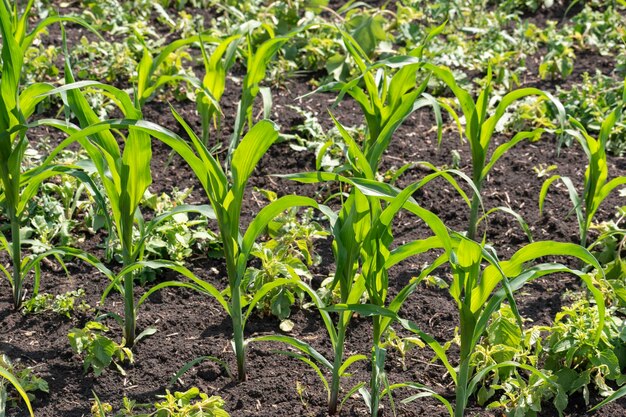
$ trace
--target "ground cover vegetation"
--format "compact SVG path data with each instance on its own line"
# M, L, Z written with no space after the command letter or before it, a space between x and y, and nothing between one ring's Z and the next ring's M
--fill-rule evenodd
M2 0L0 4L0 278L0 416L348 416L606 416L626 413L626 133L623 108L626 97L626 5L623 1L507 0L396 0L367 2L324 0L164 0L106 1Z

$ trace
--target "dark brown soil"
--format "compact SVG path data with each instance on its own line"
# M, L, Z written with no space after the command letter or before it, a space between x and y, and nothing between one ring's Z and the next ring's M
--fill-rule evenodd
M8 282L0 280L0 351L30 367L50 384L50 394L38 394L34 404L37 417L76 417L89 415L94 392L103 401L119 406L124 395L141 402L151 402L166 389L169 380L185 363L203 355L216 356L236 369L230 344L231 326L227 316L215 301L184 289L165 289L151 297L139 310L139 328L157 327L158 333L140 342L134 350L135 364L125 366L126 377L110 369L97 378L83 371L81 359L72 353L67 337L70 328L82 326L93 317L80 313L71 319L51 314L25 316L12 310ZM204 362L186 373L173 389L182 390L192 386L224 398L228 411L235 417L260 416L325 416L326 393L316 374L303 363L274 352L284 346L252 343L248 348L248 382L236 383L214 362ZM578 231L575 217L570 214L570 201L564 188L550 192L543 217L538 214L537 200L542 181L532 169L541 164L558 164L558 174L570 176L580 186L584 174L585 155L577 146L557 151L556 138L547 136L537 143L522 143L502 158L490 175L483 192L486 209L505 205L520 213L529 224L535 239L576 242ZM383 171L409 162L428 161L438 166L451 165L453 149L462 155L461 170L470 174L468 145L460 143L456 129L446 129L441 147L437 147L433 116L422 110L409 118L396 134L383 160ZM314 154L294 151L285 142L274 145L261 161L251 181L243 212L243 221L246 225L264 203L253 187L270 189L282 195L293 193L315 196L318 189L285 181L270 175L314 170ZM456 308L447 291L421 286L401 310L401 315L418 323L422 329L442 342L452 339L458 322ZM302 118L287 106L296 105L314 112L327 128L333 125L326 113L335 96L317 94L301 101L296 98L311 90L307 79L293 79L273 89L273 119L288 133ZM537 323L548 324L564 303L562 293L581 288L572 278L557 276L527 285L518 295L522 314ZM398 353L390 351L386 366L391 382L414 381L428 385L453 401L454 389L441 364L431 362L432 354L427 350L414 349L407 356L408 371L402 371ZM69 275L44 266L41 291L59 293L83 287L87 302L95 307L108 280L83 264L69 262ZM466 228L468 210L449 184L436 180L415 195L419 203L442 218L449 228L461 231ZM154 141L153 192L168 191L175 187L195 186L194 202L204 202L198 183L178 156L166 165L170 152L166 146ZM495 247L503 260L527 242L524 234L512 218L497 213L490 218L486 230L487 241ZM292 317L296 325L292 333L330 357L330 344L318 312L296 308ZM403 406L399 400L409 395L406 391L394 394L398 416L447 416L446 410L433 400L421 399ZM195 255L188 266L198 275L224 289L226 283L222 262ZM354 318L347 341L347 352L369 354L371 329L368 319ZM579 396L572 397L566 416L626 416L626 399L590 414ZM402 214L394 229L399 242L428 236L428 231L417 218ZM395 293L417 273L425 259L411 259L390 272L391 293ZM152 101L143 112L146 119L180 131L170 115L167 103ZM225 114L223 139L229 136L240 88L231 81L222 103ZM280 332L277 319L252 316L246 330L247 337ZM332 112L345 125L363 124L359 107L346 100ZM367 409L356 395L345 403L341 416L367 416ZM325 261L314 271L318 281L333 270L328 241L319 245ZM367 363L355 364L352 377L343 384L344 392L358 382L369 380ZM177 102L173 106L200 131L193 103ZM614 207L625 204L615 196L607 200L596 218L606 220L613 216ZM421 167L409 170L397 184L402 187L422 178L426 172ZM585 53L576 60L576 68L595 69L598 56ZM122 312L122 301L117 293L105 301L101 311ZM610 158L612 176L626 173L626 158ZM503 414L471 406L467 416L499 416ZM99 253L97 236L88 236L84 248ZM111 335L118 338L122 330L110 319ZM385 416L393 415L389 401L384 399ZM12 410L9 416L23 416L25 412ZM548 407L541 416L556 416ZM300 398L296 390L297 383L304 388ZM498 144L507 138L496 137ZM158 276L161 281L172 276Z

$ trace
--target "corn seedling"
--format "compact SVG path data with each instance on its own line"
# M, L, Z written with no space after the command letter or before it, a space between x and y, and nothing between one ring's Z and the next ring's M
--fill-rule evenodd
M241 229L240 223L241 209L246 185L256 165L269 148L278 139L278 133L273 123L263 120L254 125L243 138L233 152L230 169L224 169L180 115L173 110L173 114L191 139L191 144L171 132L148 122L134 122L171 147L187 162L202 185L213 210L222 242L228 277L229 286L222 294L213 286L197 277L185 268L178 265L150 262L145 262L141 265L160 267L164 265L182 274L192 281L192 284L170 281L155 286L140 299L141 304L152 292L167 286L183 286L192 288L215 298L232 319L234 338L234 349L237 361L238 377L242 382L246 377L244 329L246 321L256 305L268 292L283 285L295 285L316 298L315 292L298 278L296 273L292 271L293 278L282 278L266 284L259 289L252 300L246 302L242 294L242 283L255 241L273 219L283 211L296 206L316 207L329 212L310 198L295 196L286 196L273 201L260 211L244 233ZM247 306L245 316L243 310Z
M271 109L271 95L268 88L259 86L266 74L267 66L285 43L299 31L305 28L301 28L282 36L275 36L274 30L268 25L263 25L256 21L248 21L238 29L241 34L246 36L247 48L245 57L246 61L246 74L243 80L241 99L238 104L234 128L230 140L227 163L229 163L238 144L246 125L250 128L253 126L253 106L255 98L261 93L263 98L263 110L264 118L269 118ZM270 38L254 49L251 32L260 27L266 30Z
M500 158L510 149L523 140L537 140L545 130L539 128L532 131L524 131L516 133L511 139L500 145L489 155L489 148L497 125L509 107L516 101L528 96L538 96L552 102L557 109L559 121L563 127L565 117L562 104L548 93L535 88L524 88L515 90L502 97L491 115L488 114L490 102L492 98L491 69L488 70L486 83L475 102L469 92L458 85L451 71L442 67L424 63L424 68L445 83L458 100L464 117L465 129L461 128L461 120L455 111L446 103L440 100L440 105L448 111L456 122L459 129L469 142L472 164L472 180L476 189L480 192L487 175ZM476 239L476 231L479 219L480 199L479 194L475 194L472 199L472 205L470 213L467 236L472 239Z
M70 83L50 93L66 93L74 113L91 121L81 130L69 123L55 120L41 120L38 124L56 126L71 135L59 146L59 150L78 141L89 153L103 183L113 211L114 222L122 244L124 256L124 268L114 277L107 275L113 280L103 295L103 300L113 287L123 294L125 305L124 327L126 343L131 345L135 338L136 309L154 292L171 285L191 288L214 297L227 312L233 321L234 343L240 380L245 380L245 347L243 330L247 319L260 299L271 290L282 285L297 285L315 297L314 291L298 279L279 279L261 288L252 301L245 304L241 292L241 284L254 242L271 220L283 211L295 206L307 206L325 209L310 198L291 196L281 197L261 210L244 233L240 229L241 208L246 184L257 163L278 136L275 126L269 121L260 121L246 134L233 154L231 169L225 171L179 114L173 111L174 115L191 139L191 144L176 134L156 124L136 119L95 121L93 112L86 104L79 88L86 86L95 86L116 97L125 115L140 116L127 94L107 85L91 82ZM196 276L186 268L175 263L166 261L142 261L141 256L146 238L159 223L178 212L196 212L217 220L228 272L229 288L222 294L212 285ZM212 206L180 206L168 213L156 217L148 223L144 223L137 205L150 180L148 155L151 136L167 144L187 162L201 183ZM168 281L154 286L135 303L133 292L133 272L147 267L153 269L168 268L183 275L193 282ZM123 153L111 133L111 129L129 129ZM138 222L141 237L135 243L132 238L133 222ZM138 338L155 331L147 328ZM133 191L134 199L130 201L129 191ZM241 310L247 306L245 317ZM229 181L227 173L233 177Z
M213 214L209 207L181 205L171 211L155 217L149 222L144 221L138 206L152 180L150 171L151 149L151 131L147 129L139 129L134 126L142 117L141 110L134 105L130 96L123 91L108 85L90 81L75 82L68 58L66 60L65 69L66 85L46 92L47 95L58 94L64 96L69 108L77 118L83 130L68 122L44 119L37 124L54 126L71 135L51 154L50 159L63 149L76 141L85 149L101 181L112 212L112 223L115 227L121 246L123 270L116 276L104 268L99 269L111 279L111 283L104 292L102 297L103 301L112 289L116 288L124 297L124 317L117 320L123 323L126 346L132 347L137 340L144 336L154 333L155 329L147 329L138 336L136 334L136 321L137 311L134 294L134 278L135 264L143 259L146 237L162 222L177 213L196 212L211 218ZM114 126L114 122L101 122L86 100L80 88L86 87L98 89L115 100L122 112L128 119L115 127L128 129L128 136L122 135L123 148L110 130ZM135 223L139 231L139 239L133 239ZM154 127L153 131L162 131Z
M5 207L11 227L11 242L0 233L0 246L9 253L13 267L12 274L3 265L0 269L10 282L13 292L13 302L16 309L20 309L24 296L24 280L30 271L35 270L34 294L38 291L39 276L39 263L45 256L54 256L61 262L60 256L72 253L76 256L81 252L74 250L53 249L29 258L22 258L21 224L27 204L37 192L42 182L53 176L61 174L75 175L78 179L90 182L87 177L72 167L62 166L49 162L23 172L22 169L28 142L25 125L27 120L34 112L36 107L45 97L41 95L53 89L52 85L42 83L35 83L22 90L19 85L23 67L24 52L47 26L59 22L67 21L77 23L90 28L82 20L71 17L50 16L39 23L35 29L28 33L28 17L33 4L31 0L26 5L20 17L17 1L11 11L5 2L0 2L0 30L2 37L2 74L0 88L0 200ZM89 257L80 255L89 262Z
M363 113L367 127L366 139L362 151L371 170L376 173L383 153L387 149L394 133L407 117L421 107L433 106L438 126L438 139L441 139L441 113L436 100L425 92L428 83L428 79L417 85L418 72L423 65L421 58L425 44L444 29L442 25L429 33L423 44L413 50L410 55L392 58L372 64L355 39L348 33L341 31L347 49L362 74L348 83L334 82L323 86L315 91L338 91L337 101L341 100L346 94L350 95L359 105ZM348 133L335 121L344 139ZM393 75L389 74L392 69L398 69ZM360 86L363 82L365 89Z
M164 47L156 57L152 56L148 47L144 45L142 58L138 65L137 94L138 107L140 107L156 93L157 89L164 85L179 81L185 81L196 89L196 107L201 118L202 128L202 139L206 146L208 145L212 120L218 132L221 124L221 110L219 106L219 102L225 90L226 74L235 62L237 48L242 39L241 34L236 34L221 40L201 34L184 39L177 40ZM159 69L164 63L170 54L182 48L198 42L201 49L205 70L205 74L202 80L184 74L166 75L158 73ZM207 53L205 42L217 45L211 54Z
M587 245L588 233L595 215L601 204L613 190L622 185L626 184L626 176L619 176L609 181L606 151L606 145L612 129L621 114L621 106L610 113L603 122L597 139L590 136L581 124L573 118L569 120L578 130L567 130L567 133L574 137L580 144L587 156L588 162L585 173L583 193L579 194L570 178L555 175L547 179L543 184L539 198L539 209L542 213L549 186L559 179L567 188L579 226L580 242L583 247Z

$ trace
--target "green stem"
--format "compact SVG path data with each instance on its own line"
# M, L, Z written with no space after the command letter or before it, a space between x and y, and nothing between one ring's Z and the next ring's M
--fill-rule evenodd
M480 195L474 194L472 198L470 215L468 227L468 231L467 235L470 240L475 240L475 237L477 228L478 216L480 205ZM479 191L481 189L477 187Z
M126 346L130 348L134 347L136 336L136 316L134 294L134 273L130 272L123 275L124 297L124 337ZM133 252L133 241L132 237L134 216L128 215L122 218L122 222L119 228L120 239L122 247L122 253L123 267L125 268L134 263Z
M586 249L587 245L588 231L589 227L588 226L590 223L589 219L587 219L587 216L585 216L584 223L581 228L580 233L581 231L581 246L585 247Z
M467 403L467 387L468 383L470 366L469 365L469 357L461 358L459 373L458 373L457 379L455 413L455 417L464 417L464 414Z
M334 347L335 355L332 372L332 379L331 383L328 410L328 415L335 415L337 412L338 399L340 380L339 371L342 365L343 361L344 344L346 329L344 322L344 316L347 312L341 312L339 315L337 331L337 339Z
M11 244L12 248L13 278L13 297L15 310L17 310L21 307L23 296L23 279L21 267L21 249L20 226L20 220L14 210L11 210L10 217L12 236L12 240Z
M125 313L124 320L124 336L127 347L132 348L135 342L136 324L133 288L134 282L133 272L125 274L124 279L124 315Z
M241 303L240 285L236 285L231 288L231 317L233 329L234 346L237 364L238 376L238 380L243 383L247 378L246 369L246 365L243 324L243 317Z
M460 345L460 356L459 371L457 375L455 413L455 417L463 417L467 403L468 394L467 391L470 373L470 359L473 348L472 341L476 324L476 319L472 314L469 306L469 300L466 300L468 303L461 306L460 317L460 324L461 332L460 336L461 340ZM475 267L479 268L478 263Z
M384 354L381 350L380 345L380 317L374 316L373 319L373 342L372 361L371 365L372 367L370 385L371 417L378 417L380 402L380 383L381 373L378 365L379 355Z

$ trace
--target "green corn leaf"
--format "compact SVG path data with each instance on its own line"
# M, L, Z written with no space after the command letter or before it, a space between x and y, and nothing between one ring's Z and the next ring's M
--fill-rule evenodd
M509 214L515 218L526 235L529 241L529 243L533 243L532 233L530 227L520 214L508 207L503 206L499 206L491 209L484 214L479 220L478 223L479 223L486 219L490 215L496 212L500 211Z
M340 376L344 376L345 375L348 368L353 364L359 361L367 360L369 359L367 356L363 355L353 355L349 357L348 357L341 366L339 370L339 374Z
M308 356L300 354L295 352L287 351L275 351L275 353L282 354L291 357L295 358L305 363L311 367L316 373L322 382L327 392L330 393L330 387L327 380L324 375L324 374L321 370Z
M239 145L234 151L232 161L233 188L237 194L242 193L249 178L257 163L270 147L278 138L278 134L276 126L272 122L266 121L260 121L246 134Z
M351 159L351 164L359 170L366 179L374 179L374 174L371 167L367 162L367 158L361 151L358 145L339 121L335 118L333 114L329 112L332 119L348 148L348 154Z
M507 261L501 261L500 264L507 277L515 277L523 271L524 264L533 260L546 256L569 256L577 258L600 271L603 270L593 255L586 249L576 244L548 241L530 243L519 250ZM500 273L495 266L490 265L484 270L482 278L477 287L473 289L471 310L475 312L479 311L487 301L491 293L496 286L502 279Z
M623 386L604 399L599 403L590 409L589 408L589 412L592 412L597 410L604 406L621 398L625 396L626 396L626 386Z
M494 151L491 156L490 160L485 166L482 171L481 180L485 178L498 160L509 150L522 141L527 139L534 140L538 138L544 131L544 129L537 129L531 132L519 132L510 140L498 146Z
M246 341L249 343L254 343L263 341L268 342L277 342L284 343L311 357L326 368L332 371L332 364L320 353L309 344L296 338L285 335L269 335L265 336L260 336L251 338Z
M212 296L218 301L225 311L230 312L228 304L219 290L216 289L213 285L198 277L188 269L171 261L164 261L140 261L127 266L119 272L116 278L118 281L123 277L132 272L146 268L156 270L166 268L178 273L188 279L194 284L202 289L206 293ZM168 286L172 286L171 282L159 284L153 287L141 297L137 303L137 307L141 305L148 297L156 291ZM103 296L105 298L106 292Z
M430 388L424 385L418 383L412 382L404 382L391 385L384 390L383 395L387 392L390 392L396 389L407 388L414 389L420 391L419 393L411 396L401 401L403 404L407 404L418 399L423 398L431 397L436 399L444 405L448 411L450 416L452 417L454 414L451 404L445 398L438 394Z
M28 395L16 377L6 369L0 366L0 378L6 379L16 390L19 394L27 408L29 413L31 417L35 417L33 411Z
M20 94L19 99L19 106L24 118L27 119L33 114L37 106L43 99L42 95L47 92L48 92L54 88L51 84L43 83L34 83L29 86L23 90Z

